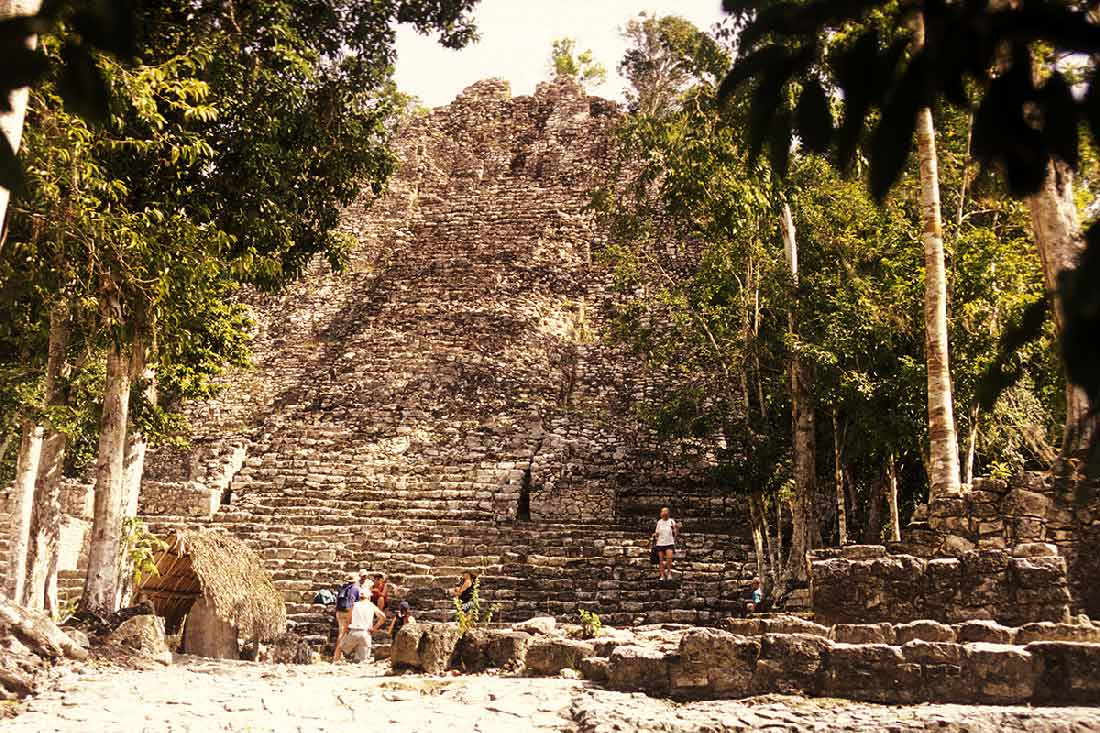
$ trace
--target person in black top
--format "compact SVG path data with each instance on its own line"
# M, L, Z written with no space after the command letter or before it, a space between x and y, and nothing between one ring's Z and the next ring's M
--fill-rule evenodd
M401 601L389 627L388 632L392 638L396 638L397 634L404 625L416 622L411 613L410 607L407 601Z
M463 573L461 582L453 591L454 597L458 599L462 607L463 612L469 612L473 600L475 576L472 572L467 571Z

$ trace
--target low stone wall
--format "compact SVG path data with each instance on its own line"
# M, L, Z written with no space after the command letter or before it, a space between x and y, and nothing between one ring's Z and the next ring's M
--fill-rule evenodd
M165 515L189 517L211 517L219 509L221 502L221 490L196 481L180 482L143 481L139 498L139 515Z
M791 617L730 621L729 630L662 625L625 630L611 629L593 639L578 639L579 627L555 627L553 619L536 619L508 628L476 629L463 633L453 624L413 624L401 630L392 648L392 666L440 674L448 669L477 672L493 668L536 676L582 677L615 689L681 699L733 699L773 693L834 697L890 704L929 702L1006 705L1031 704L1100 704L1100 628L1090 624L1036 623L1013 629L990 622L970 622L954 626L925 621L901 625L841 625L830 628Z
M826 624L870 622L904 622L927 618L948 623L982 618L1013 625L1037 621L1062 621L1070 615L1066 562L1052 545L1035 543L1019 545L1011 552L1001 549L963 551L959 556L927 559L908 555L889 555L883 546L852 546L811 552L813 610L817 621Z
M1048 516L1052 507L1050 482L1044 474L1028 473L1013 479L1011 483L1001 480L977 478L968 491L958 496L938 498L918 510L905 534L905 541L897 549L916 556L931 557L957 554L976 549L1007 549L1019 544L1046 541Z
M1045 542L1055 545L1066 562L1072 609L1100 617L1100 555L1091 550L1100 544L1100 481L1079 481L1032 470L1003 480L979 478L960 495L938 498L926 506L918 506L901 542L888 545L892 554L928 558L961 555L972 550L1011 549L1021 544Z

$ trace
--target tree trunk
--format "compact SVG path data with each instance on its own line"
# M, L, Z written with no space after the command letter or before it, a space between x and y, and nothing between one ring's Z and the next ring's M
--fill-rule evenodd
M120 545L122 526L124 459L130 385L128 360L117 342L111 342L107 357L107 372L98 451L93 523L88 555L88 569L81 609L102 613L110 613L116 610L120 584Z
M767 560L764 536L766 532L766 515L761 515L754 497L749 498L749 511L754 549L756 556L757 576L763 582L766 572Z
M1072 170L1061 161L1048 163L1047 176L1040 191L1028 199L1036 245L1042 264L1047 290L1053 293L1055 323L1059 337L1063 333L1065 322L1064 306L1058 290L1058 280L1061 273L1075 267L1085 244L1081 235L1078 213L1074 199ZM1090 446L1097 429L1095 416L1090 419L1088 398L1081 388L1066 380L1066 422L1062 448L1062 458L1078 457Z
M769 523L768 516L763 494L758 490L749 495L750 515L758 517L759 521L759 528L763 538L763 542L766 553L766 562L762 564L758 561L759 576L766 592L768 588L776 588L779 584L779 575L782 570L782 564L780 542L781 525L777 525L776 540L773 544ZM781 517L777 512L777 520ZM776 501L777 507L781 503Z
M887 471L887 500L889 509L890 525L890 540L897 543L901 540L899 511L898 506L898 491L895 458L892 452L888 460Z
M22 425L22 438L16 463L16 473L10 495L9 504L10 525L9 531L8 575L5 587L6 596L16 602L21 602L25 595L26 581L26 567L35 484L39 468L44 432L42 426L28 420Z
M838 418L835 406L832 415L832 419L834 442L834 475L838 524L838 544L843 547L848 541L847 514L841 451L842 451L842 438L839 431Z
M14 152L19 151L30 88L24 87L12 91L8 99L9 111L0 111L0 131L7 140ZM0 20L20 16L33 15L38 12L42 4L42 0L0 0ZM6 231L6 216L11 192L0 185L0 230ZM32 35L27 40L27 46L33 50L37 45L37 35Z
M141 428L130 420L127 433L123 467L122 517L127 518L137 517L138 505L147 444ZM131 353L130 372L131 385L143 381L142 397L150 406L156 403L156 392L153 372L146 365L145 342L143 336L136 334ZM121 607L128 605L132 591L132 576L124 572L120 578L118 604ZM132 409L129 414L132 419Z
M979 430L980 408L976 401L971 406L969 412L969 430L967 438L967 443L966 458L964 463L963 476L963 483L969 486L973 483L973 477L974 465L976 457L976 447L979 435Z
M795 353L790 362L793 435L792 447L793 459L794 498L791 503L792 521L791 547L789 556L790 576L799 579L805 579L806 553L813 548L816 531L813 504L816 472L815 467L815 455L814 415L810 394L810 371ZM789 206L784 205L780 225L793 286L798 287L798 254L793 220ZM789 313L789 325L792 335L797 334L797 323L793 308Z
M68 444L68 437L51 424L47 423L35 490L31 530L31 544L27 562L28 586L22 603L34 609L43 609L53 615L59 610L56 579L61 516L60 487ZM71 333L69 319L69 304L63 301L51 307L46 375L44 382L44 398L51 407L60 407L66 404L67 397L60 385L69 375L67 356Z
M882 507L884 488L883 476L877 476L871 483L868 500L867 520L864 529L863 540L865 544L880 544L882 532Z
M124 515L132 517L137 515L139 494L143 473L146 448L146 441L142 429L131 420L127 437L124 465L124 476L125 494ZM156 406L157 396L154 372L146 366L145 342L143 336L136 336L133 344L130 367L131 384L139 381L143 383L142 398L151 406Z
M931 109L925 107L919 110L917 120L917 140L921 187L921 204L925 269L924 317L925 321L928 411L931 461L928 472L931 484L930 499L960 493L958 445L954 420L948 344L947 315L947 289L935 133ZM913 44L916 51L924 46L924 19L918 12Z

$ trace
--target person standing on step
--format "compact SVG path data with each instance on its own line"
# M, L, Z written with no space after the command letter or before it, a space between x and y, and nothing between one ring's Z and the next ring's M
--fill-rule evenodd
M336 608L335 613L338 630L333 659L333 663L339 662L342 657L342 643L347 632L352 618L353 608L360 598L360 582L356 574L350 572L336 595Z
M679 531L677 522L671 518L670 508L664 505L660 510L660 517L656 524L652 539L659 558L660 580L670 580L672 575L674 550Z
M360 663L364 661L369 661L372 657L372 635L378 631L384 623L386 618L384 613L373 603L369 599L365 592L353 606L351 619L347 632L340 645L342 652L350 657L353 662Z

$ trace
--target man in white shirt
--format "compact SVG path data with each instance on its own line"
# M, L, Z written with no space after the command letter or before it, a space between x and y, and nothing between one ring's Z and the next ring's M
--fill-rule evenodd
M341 643L341 650L345 656L349 656L353 661L358 663L371 659L372 645L372 634L380 628L385 621L385 615L370 599L368 594L364 594L353 606L348 630Z

